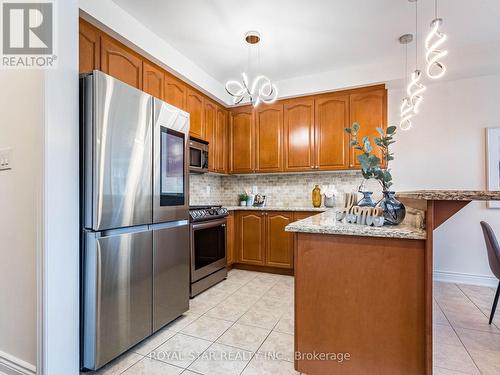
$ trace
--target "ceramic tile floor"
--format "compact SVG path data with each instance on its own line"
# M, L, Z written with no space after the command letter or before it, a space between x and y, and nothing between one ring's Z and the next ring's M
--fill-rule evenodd
M96 373L100 375L176 374L191 375L224 375L228 374L259 375L300 374L293 369L293 277L237 270L232 270L226 280L193 299L188 312L153 336L135 347ZM441 375L484 374L500 374L500 312L491 326L487 325L489 311L495 290L491 288L435 282L434 299L434 374ZM279 358L266 358L266 353L279 353Z

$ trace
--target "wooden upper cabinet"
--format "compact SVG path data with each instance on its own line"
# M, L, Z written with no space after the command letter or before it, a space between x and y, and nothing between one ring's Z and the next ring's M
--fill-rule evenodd
M255 170L259 172L277 172L283 170L283 104L275 104L273 105L263 105L257 108L255 112L255 129L256 159Z
M100 69L100 31L81 18L79 20L79 73L85 73L90 72L95 69Z
M315 169L325 170L346 169L349 167L349 138L344 129L349 126L349 95L330 95L323 97L319 97L315 102Z
M228 128L227 123L227 111L221 108L222 107L217 107L217 113L215 135L215 142L216 146L215 155L215 170L220 173L227 173L227 133Z
M148 61L143 61L143 91L155 97L163 100L164 96L164 89L165 83L163 70Z
M181 81L167 73L165 73L165 78L164 101L176 107L181 109L186 110L187 86Z
M186 111L190 113L190 135L198 138L205 139L204 118L204 99L202 95L192 89L188 88L186 100Z
M265 246L265 217L263 212L253 211L247 212L239 212L238 215L239 220L238 225L238 237L239 241L238 245L239 253L239 257L238 261L241 263L259 265L263 265L265 261L265 254L264 250Z
M314 169L314 99L294 99L287 102L284 106L284 159L284 169L287 171L301 171Z
M216 122L216 114L217 116L216 105L212 102L205 99L203 114L204 112L205 141L209 142L209 162L208 166L210 171L216 171L215 164L216 166L216 157L215 159L216 151L218 146L216 142L215 134Z
M379 87L364 90L350 95L350 125L355 122L359 123L361 128L358 134L359 141L365 136L369 136L374 149L378 150L372 139L374 136L378 136L376 129L378 127L387 128L387 90L383 87ZM357 159L359 152L351 148L349 166L351 168L359 168L360 164ZM377 155L381 158L381 152Z
M142 60L140 56L118 42L105 35L101 36L101 70L106 73L132 86L142 90L142 81L143 77L142 68Z
M251 106L234 109L232 112L230 131L230 171L233 173L248 173L254 171L254 156L254 139L255 135L254 122L254 113Z
M267 242L266 247L266 257L265 264L269 266L293 269L293 264L294 240L293 233L285 232L285 227L293 221L293 212L270 212L265 214L266 218L266 238Z

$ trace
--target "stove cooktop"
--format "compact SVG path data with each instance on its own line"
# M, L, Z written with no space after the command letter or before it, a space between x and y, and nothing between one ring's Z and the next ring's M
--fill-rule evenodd
M228 216L228 212L226 208L218 205L198 205L194 206L190 206L189 209L190 221L193 222L203 221L210 220L219 219Z

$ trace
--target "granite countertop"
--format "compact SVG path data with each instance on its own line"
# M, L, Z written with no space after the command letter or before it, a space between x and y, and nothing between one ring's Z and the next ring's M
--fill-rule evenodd
M477 200L479 201L500 200L500 191L478 191L456 190L421 190L417 191L401 192L396 194L396 198L409 199L432 200L444 200L467 201Z
M229 211L235 211L246 210L251 211L255 210L260 211L291 211L316 212L320 213L325 211L330 208L323 207L317 208L311 207L279 206L266 206L262 207L244 206L223 206Z
M352 224L336 220L336 209L331 209L320 214L289 224L284 231L291 232L326 234L360 236L376 237L423 240L426 239L426 231L415 226L405 223L395 226L372 227L363 225Z

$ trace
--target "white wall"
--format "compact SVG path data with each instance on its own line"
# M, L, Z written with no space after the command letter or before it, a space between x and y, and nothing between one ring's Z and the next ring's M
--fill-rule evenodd
M58 68L46 71L45 77L44 128L44 212L43 301L43 325L42 329L43 349L40 366L44 375L61 374L70 375L79 373L79 160L78 43L78 0L58 0L55 17L58 27Z
M486 190L485 135L485 127L500 127L500 74L428 85L419 115L413 121L413 128L408 132L399 131L398 140L394 147L395 157L392 167L395 180L395 189L400 191L418 189L459 189ZM500 210L488 209L484 202L472 202L453 217L436 230L434 239L435 259L435 278L442 279L496 285L489 269L484 241L479 223L482 219L489 222L500 238ZM402 96L401 90L389 90L389 123L396 124L399 117L399 107Z
M41 155L43 120L43 73L39 71L28 71L0 70L1 88L0 93L0 148L13 147L12 170L0 171L0 353L0 373L7 370L2 365L12 367L16 364L33 371L36 364L36 303L37 299L36 286L36 241L40 231L39 224L40 181L42 164Z

